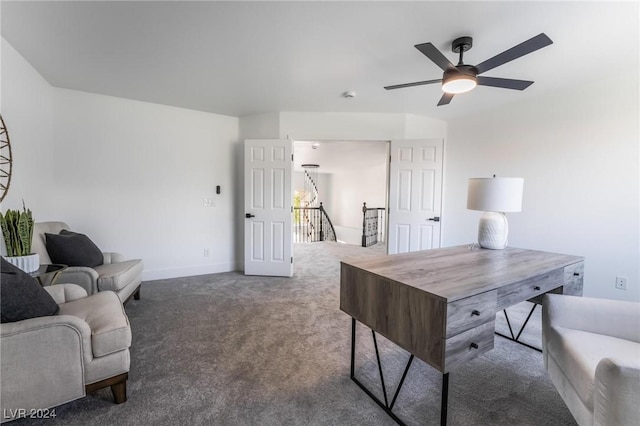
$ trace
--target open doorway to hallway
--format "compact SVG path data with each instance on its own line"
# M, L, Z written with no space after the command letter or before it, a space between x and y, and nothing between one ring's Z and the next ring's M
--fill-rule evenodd
M294 175L293 179L294 199L294 242L306 242L313 238L317 241L322 231L322 239L329 240L333 231L338 242L357 246L366 245L384 245L386 240L386 216L388 195L389 169L389 141L335 141L301 140L294 142ZM363 224L366 215L368 218L364 224L364 231L367 237L363 239ZM364 213L363 208L365 203L368 210Z

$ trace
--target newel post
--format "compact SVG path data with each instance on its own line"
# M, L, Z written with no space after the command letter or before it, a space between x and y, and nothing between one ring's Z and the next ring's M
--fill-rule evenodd
M324 203L320 202L320 208L319 206L320 214L320 237L320 241L324 241L323 223L324 221L324 211L323 204Z
M363 214L363 222L362 235L362 239L361 243L362 247L366 247L366 214L367 210L366 203L365 201L362 208Z

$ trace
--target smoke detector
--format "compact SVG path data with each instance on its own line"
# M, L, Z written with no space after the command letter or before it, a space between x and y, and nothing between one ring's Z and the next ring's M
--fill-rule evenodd
M348 92L344 92L342 96L348 99L357 97L356 96L356 92L352 91L346 91Z

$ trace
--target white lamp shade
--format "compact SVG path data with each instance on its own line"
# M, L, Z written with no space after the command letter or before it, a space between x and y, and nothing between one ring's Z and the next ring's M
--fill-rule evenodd
M492 178L473 178L469 179L467 204L467 209L473 210L495 212L520 212L522 207L523 189L524 178L517 178L496 177Z

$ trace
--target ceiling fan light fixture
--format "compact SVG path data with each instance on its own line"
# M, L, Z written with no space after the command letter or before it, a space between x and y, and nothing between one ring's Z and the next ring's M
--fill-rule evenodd
M541 33L476 65L465 64L463 60L463 54L473 46L473 37L466 36L456 38L452 43L452 51L459 54L458 64L454 65L434 44L429 42L413 46L445 72L442 79L436 79L420 81L383 87L388 90L440 83L444 93L437 105L441 106L449 104L455 95L471 91L478 85L515 90L523 90L531 85L534 81L478 76L490 70L536 51L554 43L545 33Z
M442 89L445 93L454 94L458 94L468 92L474 89L477 84L477 80L475 76L461 73L457 73L452 75L453 74L446 75L443 81L442 85Z

